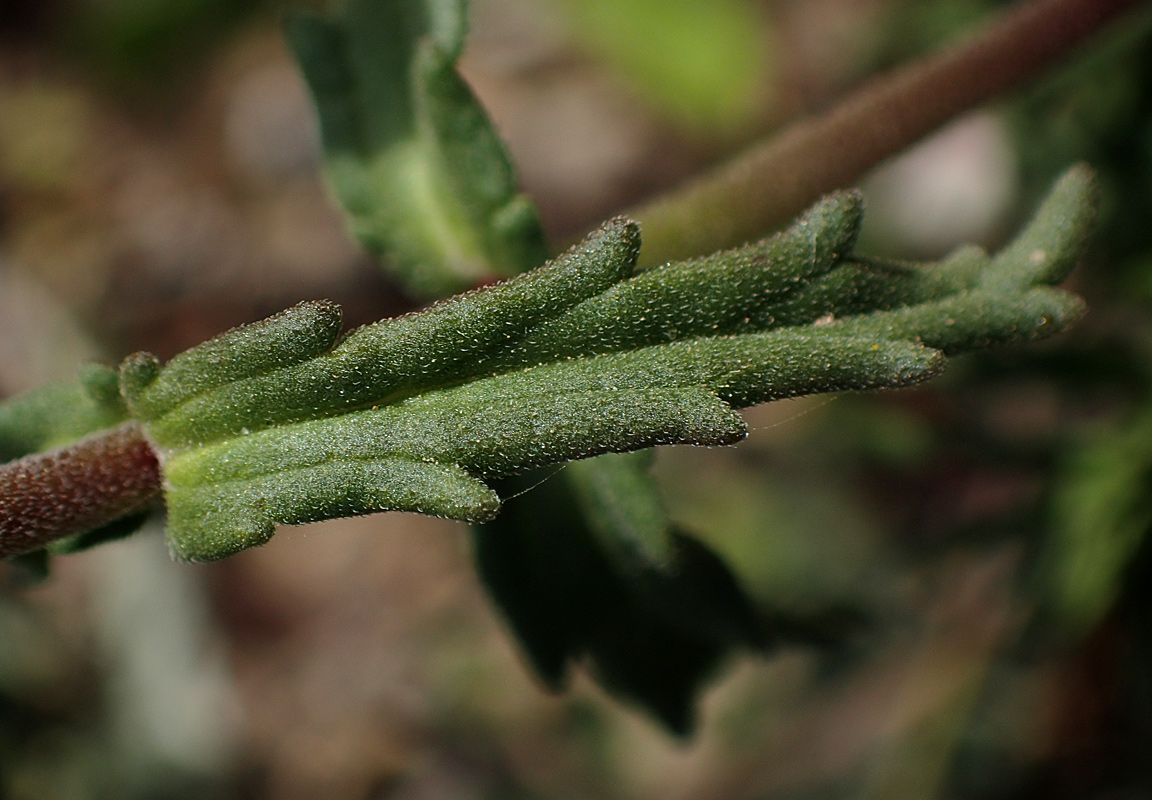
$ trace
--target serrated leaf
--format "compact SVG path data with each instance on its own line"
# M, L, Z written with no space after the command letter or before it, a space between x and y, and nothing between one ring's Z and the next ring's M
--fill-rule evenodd
M847 259L859 217L859 198L848 193L826 199L786 232L749 248L634 275L639 235L633 222L613 221L563 256L532 273L439 303L422 312L367 326L334 343L335 306L309 302L180 354L163 370L148 356L130 357L122 367L122 391L162 457L173 549L186 559L215 559L267 540L277 525L389 510L416 511L474 522L492 519L501 501L483 481L565 461L665 444L727 445L744 437L746 428L735 408L805 393L906 386L937 373L949 353L997 342L1031 338L1058 331L1080 312L1079 299L1033 282L1058 276L1035 267L1032 248L1011 247L994 259L970 251L946 265L944 276L907 267L877 267ZM1055 190L1051 203L1069 206L1065 215L1091 204L1091 177L1075 171ZM837 316L845 307L857 310L871 302L884 310ZM1049 245L1080 246L1058 229ZM1074 263L1077 254L1062 251L1052 258ZM1062 215L1049 204L1040 219ZM829 297L828 284L845 290Z
M495 277L512 275L542 264L547 253L536 209L518 190L510 159L486 115L454 67L463 45L466 24L464 0L348 0L331 19L302 13L289 17L285 31L315 100L320 119L328 180L350 219L353 233L368 249L391 260L411 289L425 296L443 296Z

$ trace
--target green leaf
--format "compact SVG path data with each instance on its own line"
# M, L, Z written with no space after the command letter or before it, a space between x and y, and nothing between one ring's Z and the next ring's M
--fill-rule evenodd
M464 0L347 0L337 17L327 18L301 13L287 19L286 34L312 92L319 113L329 181L351 221L353 233L370 250L391 260L409 286L423 296L442 296L496 277L513 275L543 263L547 250L534 205L519 192L508 155L482 108L454 68L462 48L466 22Z
M1092 177L1084 170L1072 170L1019 242L994 259L969 249L936 271L849 260L859 216L859 197L840 193L821 202L785 233L746 248L633 275L639 245L636 224L616 219L554 262L517 278L439 303L422 312L366 326L335 342L337 311L330 303L306 303L181 354L162 370L151 356L137 355L122 365L122 392L161 456L173 550L188 559L216 559L268 540L277 525L389 510L415 511L475 522L492 519L501 500L483 481L565 461L665 444L719 445L737 442L747 431L735 408L806 393L906 386L938 373L946 353L1046 335L1062 329L1082 312L1080 299L1046 285L1065 270L1037 267L1039 249L1045 264L1074 264L1084 240L1076 225L1045 222L1082 219L1092 204Z
M76 381L49 385L0 403L0 463L65 445L92 433L115 426L126 420L129 414L120 395L117 370L94 364L84 367Z

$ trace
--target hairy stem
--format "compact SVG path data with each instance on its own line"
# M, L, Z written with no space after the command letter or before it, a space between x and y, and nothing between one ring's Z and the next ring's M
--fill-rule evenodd
M32 552L58 539L100 528L132 513L143 510L159 493L162 484L157 457L135 423L129 423L59 450L26 457L0 466L0 559Z
M824 194L851 183L872 166L897 153L957 115L1030 81L1126 10L1139 4L1139 0L1036 0L1009 10L972 38L880 77L824 114L804 120L680 188L626 213L641 222L645 242L640 262L643 267L700 255L758 238L779 227Z

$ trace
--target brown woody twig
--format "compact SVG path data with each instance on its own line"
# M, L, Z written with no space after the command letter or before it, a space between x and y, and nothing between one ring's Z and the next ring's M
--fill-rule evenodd
M153 450L133 422L58 450L26 457L0 466L0 559L35 551L58 539L99 528L145 508L159 493L161 484L160 468Z

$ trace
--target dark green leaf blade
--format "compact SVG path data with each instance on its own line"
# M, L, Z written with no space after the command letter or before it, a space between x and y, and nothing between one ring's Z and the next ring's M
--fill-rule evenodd
M645 708L678 735L690 734L695 722L695 696L724 659L736 649L762 646L761 622L723 563L697 543L672 530L665 519L652 517L650 507L610 529L586 525L587 498L573 492L571 481L547 480L512 501L497 520L473 528L474 549L480 574L539 675L552 690L562 689L571 668L584 662L609 689ZM624 528L660 526L656 534L665 540L664 564L639 554L624 555L604 546L603 534ZM607 458L617 472L639 465L630 455ZM524 481L499 481L502 491L517 491ZM613 514L637 505L635 499L611 506ZM578 464L595 470L598 459ZM685 604L693 607L688 618L681 615Z

